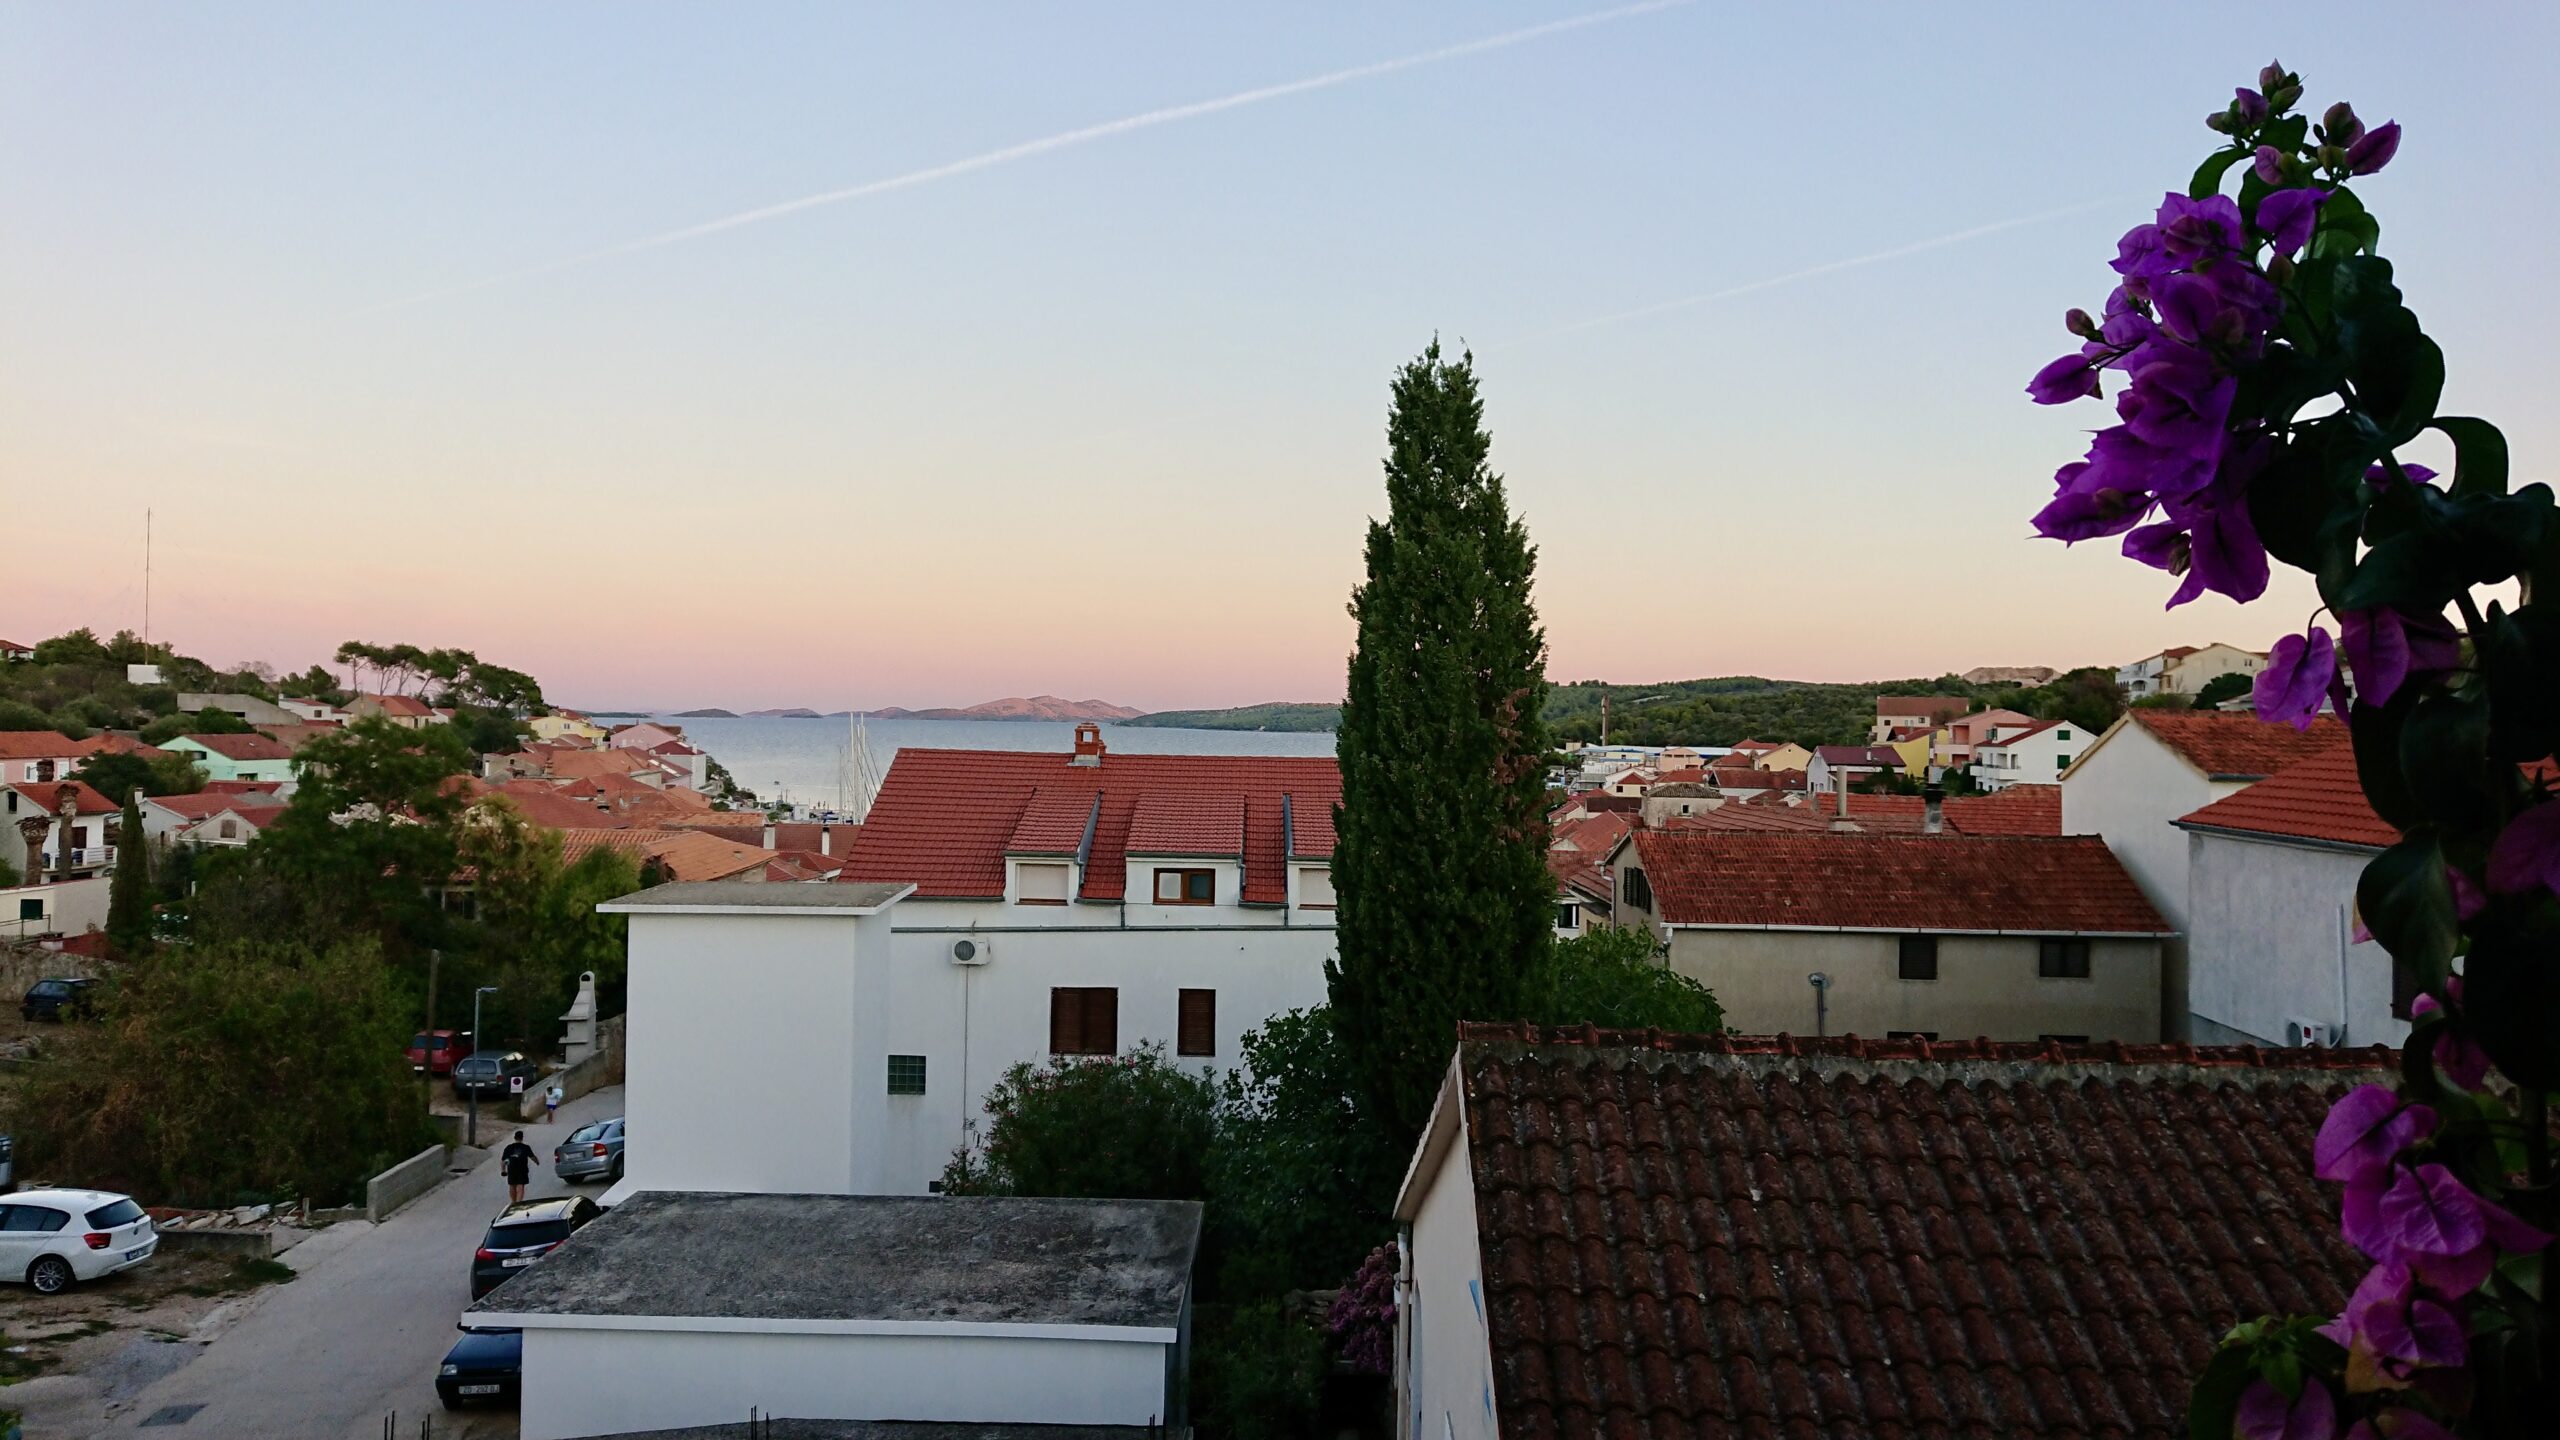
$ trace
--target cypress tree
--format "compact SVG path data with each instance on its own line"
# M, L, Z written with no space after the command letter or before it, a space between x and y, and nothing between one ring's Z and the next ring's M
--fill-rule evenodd
M106 929L109 946L120 959L138 958L148 949L152 938L152 910L149 856L137 791L127 791L120 821L117 862L112 875Z
M1535 553L1487 462L1490 448L1471 353L1446 362L1436 341L1394 378L1385 465L1389 515L1368 528L1365 578L1349 605L1358 627L1337 741L1344 786L1334 861L1338 959L1327 966L1331 1010L1352 1074L1375 1116L1403 1140L1420 1133L1450 1058L1458 1021L1519 1019L1528 981L1552 944L1554 884L1546 865L1544 639L1530 598Z

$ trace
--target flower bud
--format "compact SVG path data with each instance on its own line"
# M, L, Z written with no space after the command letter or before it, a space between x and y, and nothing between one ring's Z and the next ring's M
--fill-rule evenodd
M2283 86L2290 76L2279 60L2271 62L2260 71L2258 79L2258 86L2261 91L2271 93Z
M2208 128L2221 133L2230 133L2233 128L2231 113L2227 110L2210 114L2206 118L2205 123Z
M2267 98L2274 111L2281 113L2290 109L2302 96L2302 86L2297 82L2287 84L2268 94Z
M2324 141L2333 146L2351 146L2364 134L2364 126L2347 102L2341 101L2330 106L2324 114L2321 126L2321 135Z
M2253 168L2258 177L2271 187L2283 184L2285 158L2274 146L2262 145L2256 148L2253 159Z
M2085 339L2096 340L2101 338L2101 328L2092 316L2084 309L2075 307L2067 311L2065 319L2066 331Z
M2295 262L2290 256L2279 253L2270 257L2266 262L2264 267L2267 277L2276 284L2281 285L2288 282L2291 278L2295 269Z
M2238 122L2245 126L2254 126L2264 121L2269 114L2269 100L2256 91L2245 88L2237 88L2231 112Z
M2339 145L2332 144L2321 147L2317 154L2317 160L2320 166L2331 171L2344 170L2347 162L2347 150Z

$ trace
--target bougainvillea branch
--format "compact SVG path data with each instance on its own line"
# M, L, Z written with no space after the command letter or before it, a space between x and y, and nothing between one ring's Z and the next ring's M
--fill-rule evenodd
M2560 524L2548 486L2509 487L2506 440L2487 420L2438 415L2446 362L2406 305L2356 183L2392 164L2402 140L2397 123L2368 127L2347 103L2300 114L2301 78L2273 63L2206 123L2227 141L2117 245L2115 286L2096 315L2074 308L2064 320L2080 347L2038 370L2027 391L2041 405L2112 396L2116 422L2096 432L2085 456L2061 468L2035 528L2066 543L2119 537L2124 555L2174 576L2172 608L2210 591L2247 603L2264 593L2274 563L2309 573L2328 616L2274 646L2254 692L2259 718L2306 727L2325 709L2346 719L2366 799L2404 838L2367 865L2356 896L2363 927L2422 983L2398 1087L2362 1086L2339 1101L2313 1143L2316 1174L2340 1186L2340 1233L2373 1264L2339 1316L2257 1320L2235 1330L2197 1385L2190 1423L2196 1440L2543 1435L2560 1421L2560 1333L2545 1276L2556 1216L2547 1094L2560 1080L2560 802ZM2452 449L2450 479L2400 453L2423 440Z

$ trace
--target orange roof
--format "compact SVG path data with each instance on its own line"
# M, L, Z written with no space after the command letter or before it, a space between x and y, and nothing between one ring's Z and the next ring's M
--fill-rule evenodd
M0 760L80 758L107 748L107 737L93 736L76 742L51 730L0 732Z
M625 775L656 768L644 754L625 748L612 748L600 750L576 750L545 746L540 753L549 773L558 778L592 778L610 775Z
M288 759L294 754L291 749L268 735L253 732L244 734L211 734L187 735L182 738L226 759L243 762Z
M2213 779L2261 779L2330 748L2346 735L2345 727L2333 717L2319 717L2307 733L2286 725L2261 722L2251 713L2217 711L2182 711L2148 708L2127 710L2129 719Z
M84 782L76 781L54 782L19 782L10 787L31 801L37 814L58 815L61 795L67 787L74 795L75 815L110 814L120 812L121 806Z
M1737 929L1793 929L2151 935L2172 933L2100 837L1979 837L1722 833L1685 829L1634 832L1633 841L1662 918L1668 924Z
M1942 803L1942 834L1966 836L2058 836L2061 832L2060 787L2049 785L2020 785L1987 795L1949 797ZM1827 832L1838 817L1837 794L1795 803L1730 803L1708 813L1668 819L1664 828L1735 831ZM1917 795L1850 793L1849 818L1860 832L1875 834L1921 834L1925 825L1925 799Z
M2243 833L2370 849L2384 849L2398 842L2402 834L2373 811L2363 792L2351 746L2340 739L2323 751L2227 797L2200 808L2174 822L2187 830Z
M368 695L358 695L353 704L372 703L382 716L390 718L430 718L435 712L418 697L404 695Z

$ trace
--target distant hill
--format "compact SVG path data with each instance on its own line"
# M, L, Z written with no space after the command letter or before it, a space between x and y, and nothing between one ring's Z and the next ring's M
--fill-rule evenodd
M1274 702L1226 709L1159 712L1137 716L1125 722L1134 726L1190 728L1221 730L1298 732L1325 732L1339 728L1340 705L1298 702Z
M911 719L1078 721L1132 722L1143 714L1137 709L1098 700L1070 700L1048 695L1028 697L1009 697L963 708L908 709L900 707L888 707L860 712L870 718Z
M740 718L736 713L722 708L713 707L677 712L677 718Z
M820 718L818 712L804 707L760 709L746 712L746 718ZM726 713L724 712L687 712L691 713Z
M1609 739L1620 743L1724 746L1746 737L1808 745L1863 743L1875 716L1874 701L1885 695L1941 695L1962 697L1979 705L2001 705L2045 718L2067 715L2094 730L2103 729L2123 707L2114 691L2111 670L2091 671L2096 689L2063 685L2080 671L2043 686L1976 684L1956 675L1847 684L1802 682L1743 676L1633 684L1586 681L1553 686L1545 714L1561 740L1598 740L1603 695L1609 700Z

